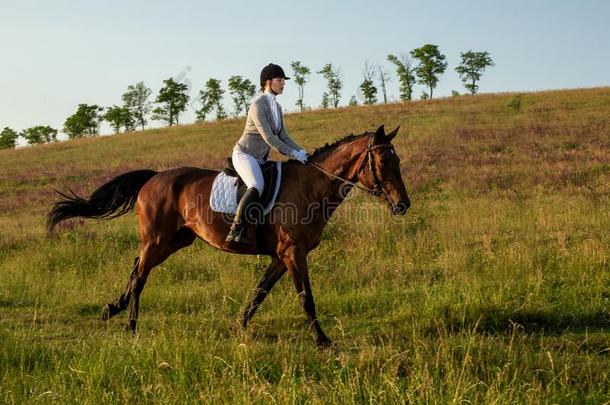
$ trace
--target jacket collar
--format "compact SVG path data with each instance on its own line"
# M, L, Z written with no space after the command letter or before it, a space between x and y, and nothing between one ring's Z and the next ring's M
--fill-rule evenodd
M268 90L264 90L266 91L263 93L267 98L268 96L269 101L276 100L276 95L272 93Z

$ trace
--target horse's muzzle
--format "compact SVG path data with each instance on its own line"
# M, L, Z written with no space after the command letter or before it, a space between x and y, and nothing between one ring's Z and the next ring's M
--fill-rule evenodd
M396 215L404 215L409 207L411 205L409 200L401 200L394 206L393 210L393 214Z

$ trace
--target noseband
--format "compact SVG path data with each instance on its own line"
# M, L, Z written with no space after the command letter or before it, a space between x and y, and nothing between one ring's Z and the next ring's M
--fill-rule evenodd
M388 198L383 191L381 185L382 181L378 178L375 172L373 162L372 155L372 151L378 149L389 149L394 150L394 146L389 143L385 144L373 145L373 137L370 137L366 152L365 160L368 160L368 166L372 176L373 180L373 190L369 189L372 194L378 197L383 197L386 201L390 202ZM358 171L358 172L362 171L364 166L364 161Z

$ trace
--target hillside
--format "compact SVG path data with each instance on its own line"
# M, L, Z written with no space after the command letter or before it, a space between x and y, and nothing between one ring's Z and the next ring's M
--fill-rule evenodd
M412 206L405 217L395 221L385 207L362 193L342 205L325 231L323 242L309 259L314 296L322 325L338 347L321 353L315 347L289 280L284 278L264 302L248 333L233 332L234 320L268 264L268 258L220 254L200 242L176 254L154 270L141 298L140 335L135 339L124 333L124 315L105 323L99 320L100 307L120 294L139 246L136 217L132 214L110 221L76 221L60 227L60 233L48 239L44 233L44 217L56 197L53 190L68 187L85 195L118 173L141 168L160 170L181 166L220 168L243 129L244 118L72 141L0 152L0 342L0 402L29 402L43 394L48 402L207 401L242 402L438 402L516 403L529 402L605 402L610 396L610 87L517 94L486 94L398 104L351 107L286 115L290 134L309 151L348 134L402 126L395 143ZM366 208L368 216L354 220Z
M352 107L287 115L286 120L291 135L309 150L349 134L373 130L383 122L390 129L400 124L401 130L396 142L403 162L403 172L413 195L439 190L478 193L501 190L526 192L535 188L548 192L569 189L595 189L601 192L607 191L609 167L608 148L610 129L610 88L545 92L519 95L507 94L468 96L399 104ZM87 193L91 187L118 173L137 168L151 168L158 170L181 166L220 168L243 129L245 118L218 123L198 124L144 131L107 137L89 138L17 150L0 150L0 170L1 212L10 214L37 209L53 200L51 189L65 184ZM508 105L520 98L519 111Z

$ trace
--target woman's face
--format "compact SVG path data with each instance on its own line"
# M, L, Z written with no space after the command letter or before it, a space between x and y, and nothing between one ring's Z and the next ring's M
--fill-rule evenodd
M278 94L278 95L283 93L283 91L285 84L285 79L283 78L273 78L267 82L268 84L268 88L270 88L274 93Z

